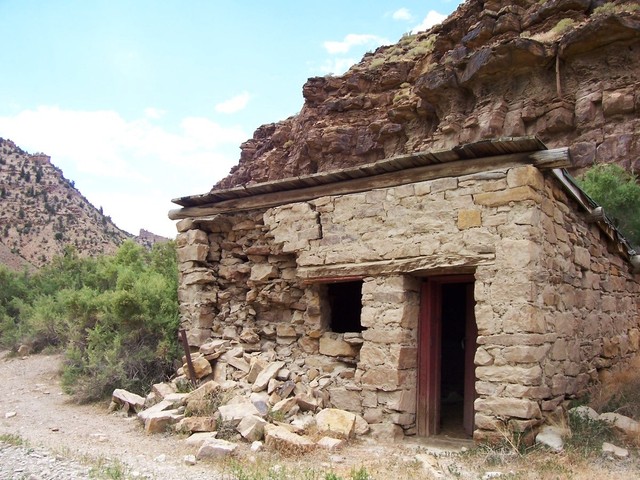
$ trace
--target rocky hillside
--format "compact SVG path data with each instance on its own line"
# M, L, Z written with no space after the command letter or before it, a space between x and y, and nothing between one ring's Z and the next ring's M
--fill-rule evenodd
M578 168L595 162L615 162L639 170L640 166L640 4L635 0L513 0L469 0L441 24L419 34L404 36L396 45L384 46L367 55L344 75L311 78L303 87L304 104L300 114L277 123L261 126L243 146L239 164L215 188L247 184L352 166L400 154L424 150L447 149L463 143L503 136L538 135L549 147L570 146L574 164Z
M9 140L0 139L0 263L14 268L42 266L55 256L62 254L66 244L74 245L82 255L92 255L114 252L119 243L132 236L115 226L111 219L93 206L74 186L73 182L66 179L61 170L52 164L49 157L43 154L29 155Z

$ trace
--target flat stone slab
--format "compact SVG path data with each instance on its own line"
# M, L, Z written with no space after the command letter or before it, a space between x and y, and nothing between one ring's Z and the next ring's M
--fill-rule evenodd
M236 444L220 439L212 439L204 442L198 450L196 457L198 460L206 458L211 459L216 459L225 457L231 454L236 450L237 446Z
M315 443L308 438L295 434L284 427L267 424L265 427L265 445L268 447L283 453L293 454L297 454L309 452L315 448Z
M120 405L128 404L129 406L134 408L135 411L139 411L143 409L145 402L145 398L141 396L123 389L115 389L112 395L112 400L116 403Z
M353 436L355 430L356 418L356 414L342 410L329 408L320 411L316 416L316 423L319 431L325 433L332 433L342 435L347 438Z
M200 448L206 441L215 439L217 434L216 432L198 432L194 433L186 439L184 441L187 446L193 447Z
M221 422L231 422L236 425L245 417L253 415L260 416L260 413L256 407L250 402L246 402L246 403L230 404L220 406L218 410L221 416Z

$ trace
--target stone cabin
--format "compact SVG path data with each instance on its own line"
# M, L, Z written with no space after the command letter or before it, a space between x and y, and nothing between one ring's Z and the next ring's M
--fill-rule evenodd
M535 136L483 141L444 151L413 153L347 169L221 190L173 200L183 208L169 212L178 221L179 293L182 326L187 330L189 344L195 348L215 337L236 340L249 355L266 355L285 362L302 379L308 370L331 374L325 404L362 415L370 424L383 423L400 426L406 435L467 434L477 440L495 439L504 425L520 431L539 425L545 417L559 412L566 400L580 395L599 373L636 354L640 346L638 257L593 201L582 192L563 168L571 165L568 148L548 150Z

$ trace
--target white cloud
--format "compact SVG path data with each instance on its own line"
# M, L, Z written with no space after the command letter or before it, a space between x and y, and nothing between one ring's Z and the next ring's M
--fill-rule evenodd
M73 111L50 106L41 106L34 110L26 110L14 116L0 117L0 137L11 139L20 147L32 153L43 152L51 156L53 164L61 168L67 178L75 181L77 187L96 207L103 206L106 215L110 215L119 227L134 233L143 228L168 237L175 235L175 226L167 217L168 209L178 207L169 203L172 197L205 193L216 182L227 174L238 158L238 145L249 136L239 127L225 127L206 118L198 117L184 118L176 128L169 129L147 112L143 118L126 121L115 111Z
M219 112L228 114L238 112L246 107L251 97L248 92L244 92L220 103L215 106L215 110Z
M415 33L427 30L435 25L440 23L448 17L433 10L430 10L426 16L420 24L414 27L411 31Z
M395 20L405 21L409 21L413 19L413 17L408 9L403 7L393 12L392 17Z
M327 74L340 75L344 73L353 65L358 61L353 58L335 58L333 59L328 59L319 67L320 73Z
M366 45L377 46L389 42L385 38L370 34L347 34L343 41L326 41L322 44L329 54L341 54L346 53L354 46Z
M151 107L144 109L145 116L148 118L153 119L159 119L163 117L167 113L164 110Z

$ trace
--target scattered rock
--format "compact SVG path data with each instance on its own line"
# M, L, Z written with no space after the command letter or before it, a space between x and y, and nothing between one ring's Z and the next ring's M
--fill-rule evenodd
M278 361L270 364L265 367L257 376L252 388L252 392L258 392L263 390L267 388L269 381L275 377L280 369L286 364L282 361Z
M242 437L251 442L257 441L262 439L264 434L264 428L267 422L259 416L255 415L248 415L243 418L238 425L237 430L241 435Z
M319 432L332 433L344 436L346 438L353 436L355 429L356 415L352 413L342 410L330 408L320 411L316 416L316 422Z
M626 458L630 455L627 449L626 449L607 442L604 442L602 446L602 452L606 454L612 454L619 458Z
M263 443L260 441L255 441L253 442L252 443L250 449L251 452L258 452L262 450L263 448Z
M281 426L275 426L268 423L265 427L265 442L266 446L283 454L299 454L309 452L315 447L315 443L313 441L306 437L298 435Z
M260 416L260 413L253 403L249 402L223 405L218 408L219 414L220 412L222 422L229 422L236 426L246 417L251 416Z
M216 432L199 432L191 435L184 441L187 446L192 447L200 448L204 443L208 441L216 438Z
M640 435L640 423L630 418L623 415L611 412L600 414L599 419L608 423L612 424L614 428L630 438L634 438Z
M330 437L323 437L316 443L320 447L329 450L334 450L342 447L346 442L342 439L337 439Z
M400 426L392 423L388 423L379 423L369 424L370 427L369 436L379 442L384 443L395 442L401 440L404 436L404 432Z
M590 407L585 405L580 406L576 407L569 410L568 413L570 415L576 416L595 421L599 420L599 415L594 409Z
M155 433L161 433L166 432L169 426L174 424L183 419L184 415L177 409L172 410L167 410L154 412L146 416L144 420L144 426L145 432L150 434Z
M212 432L216 430L216 418L212 416L200 417L202 416L191 416L189 417L185 417L175 425L175 430L178 432Z
M212 367L209 361L202 355L192 357L192 362L195 374L197 379L205 377L209 375L213 372ZM183 368L185 372L188 372L188 367L185 365Z
M210 459L217 459L225 457L233 453L237 447L234 443L219 439L212 439L204 442L196 454L196 459L200 460L205 458Z
M541 428L540 432L536 435L535 440L536 443L544 445L556 452L559 452L563 450L564 443L563 438L563 430L557 427L546 425Z
M197 462L196 459L195 455L187 455L183 456L183 464L191 466L196 465Z
M112 395L112 402L128 411L131 409L136 412L144 409L145 403L145 399L139 395L127 391L123 389L115 389Z

